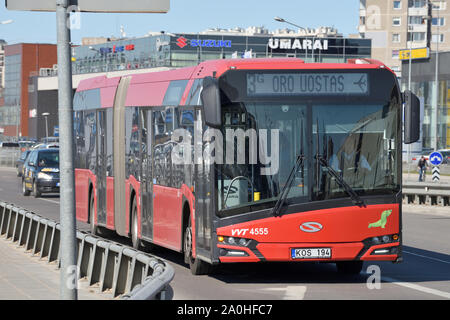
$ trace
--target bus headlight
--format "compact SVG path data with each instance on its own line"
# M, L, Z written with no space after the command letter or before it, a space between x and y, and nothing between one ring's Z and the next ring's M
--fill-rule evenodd
M239 246L248 246L248 244L252 241L249 239L232 237L218 236L218 242L222 244L228 245Z

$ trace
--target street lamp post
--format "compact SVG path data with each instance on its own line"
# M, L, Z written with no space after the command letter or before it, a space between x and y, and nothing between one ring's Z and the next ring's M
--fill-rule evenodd
M51 113L46 112L48 113L42 113L42 117L43 116L45 117L46 129L46 142L48 143L48 119L47 119L50 114Z
M438 150L438 139L439 127L438 123L439 117L439 81L438 77L439 73L439 52L440 30L440 11L441 7L439 6L438 12L437 25L436 46L436 53L435 74L436 90L435 95L436 93L436 103L435 107L436 121L435 126L436 124L435 136L434 151Z
M306 30L305 28L290 22L282 18L277 16L278 17L274 17L274 20L280 22L289 24L294 26L300 29L303 29L305 32Z
M430 29L429 34L432 38L432 30L431 30L433 23L432 24L433 16L432 12L433 10L433 3L438 3L440 8L436 8L437 12L437 34L435 34L436 39L435 64L435 92L434 111L431 116L431 124L435 123L434 124L434 129L432 126L430 130L434 130L434 138L432 141L432 148L436 151L439 147L438 143L439 127L438 123L439 119L439 52L440 30L440 19L441 1L432 0L428 0L427 4L429 7L429 15L427 18L431 20L429 23L429 27ZM431 39L428 39L428 43L431 51Z
M289 24L298 28L306 32L307 35L307 32L306 28L300 26L286 20L280 17L276 16L275 18L274 16L274 20L280 22ZM312 49L312 57L314 60L314 46ZM307 49L305 49L305 58L307 58ZM313 38L313 43L315 39L315 35Z

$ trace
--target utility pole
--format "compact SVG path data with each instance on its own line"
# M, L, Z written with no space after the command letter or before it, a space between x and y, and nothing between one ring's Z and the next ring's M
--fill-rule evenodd
M436 152L439 148L438 142L439 128L439 122L438 124L439 118L439 52L440 30L440 11L441 7L440 6L438 11L437 26L436 45L436 49L435 60L436 58L435 67L435 81L436 85L435 92L436 97L435 108L435 138L433 147Z
M73 125L72 78L71 61L70 38L70 30L67 24L69 16L68 10L69 4L69 0L56 0L57 41L58 63L58 108L60 132L60 177L61 181L60 194L60 221L61 225L60 238L60 258L61 262L60 291L60 297L64 300L76 300L78 295L77 288L78 275L77 268L75 203L74 173L73 158Z
M56 12L57 30L58 74L58 84L59 88L58 97L58 109L60 133L60 177L61 181L60 198L60 254L61 274L60 293L61 299L70 300L76 300L78 275L76 253L77 240L76 234L75 199L73 153L73 116L72 87L71 52L70 44L69 7L73 1L69 0L9 0L4 3L8 10L31 11L49 11ZM170 6L170 0L151 1L145 0L134 0L132 7L128 2L120 0L80 1L77 11L86 12L161 13L168 13Z

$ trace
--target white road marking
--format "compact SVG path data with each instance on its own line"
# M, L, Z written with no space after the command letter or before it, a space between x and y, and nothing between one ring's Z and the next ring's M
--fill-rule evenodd
M59 205L61 203L58 201L48 199L40 198L38 199L41 200L54 203Z
M428 259L439 262L447 264L450 264L450 261L447 261L434 258L422 255L416 254L411 252L405 251L402 252L405 253L420 257Z
M263 290L266 291L283 291L285 292L283 298L283 300L303 300L306 292L307 288L306 286L288 286L284 288L267 288Z
M450 299L450 293L434 289L429 288L419 285L407 282L403 282L403 281L391 278L386 277L382 277L382 281L389 282L393 284L405 287L411 289L434 295L448 299Z

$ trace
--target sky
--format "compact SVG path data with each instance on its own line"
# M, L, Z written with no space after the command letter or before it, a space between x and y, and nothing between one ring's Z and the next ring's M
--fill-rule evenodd
M246 28L250 26L263 26L271 31L280 28L296 29L288 24L275 21L273 17L278 16L299 26L313 28L324 26L336 27L344 36L357 32L357 28L359 16L359 1L355 0L221 0L170 0L170 11L166 14L117 14L81 13L80 22L80 28L72 31L72 42L80 45L82 37L119 37L122 25L127 37L142 37L150 31L162 31L174 33L194 33L217 27L226 29L237 27ZM10 11L5 8L4 1L0 1L0 22L12 19L13 23L0 25L0 39L4 39L10 44L23 42L38 43L56 43L56 20L55 13L33 12Z

